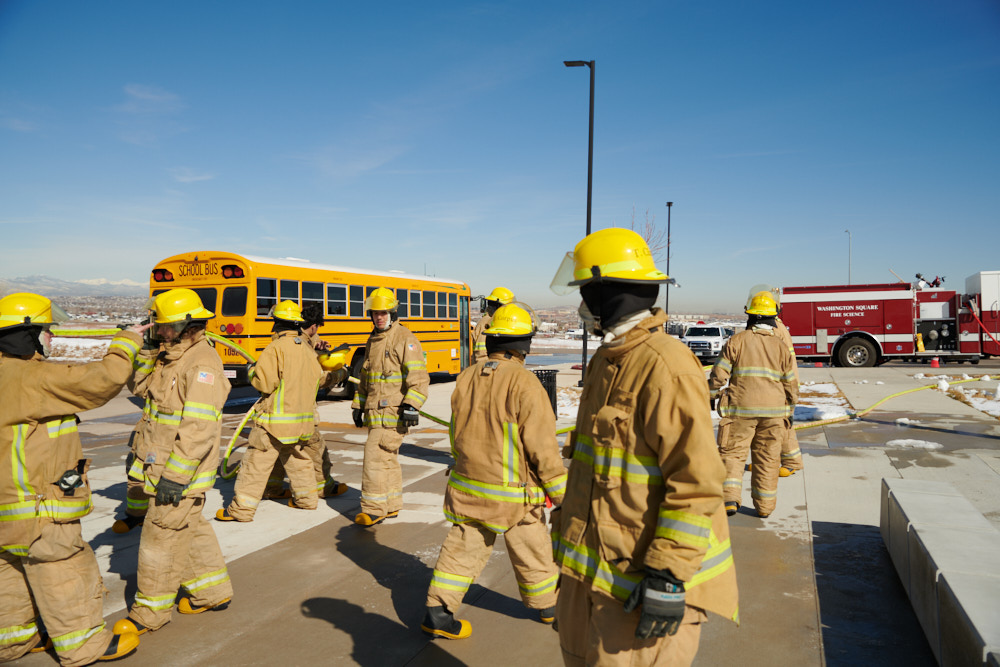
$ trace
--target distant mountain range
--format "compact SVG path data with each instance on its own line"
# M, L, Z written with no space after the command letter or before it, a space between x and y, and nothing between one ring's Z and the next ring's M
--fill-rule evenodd
M148 294L148 284L141 283L130 280L112 281L103 278L95 279L86 279L75 281L68 281L37 275L10 279L0 278L0 294L19 292L35 292L49 297L68 296L140 296Z

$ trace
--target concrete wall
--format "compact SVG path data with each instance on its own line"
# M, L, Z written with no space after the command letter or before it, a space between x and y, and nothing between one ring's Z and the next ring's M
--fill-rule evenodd
M882 485L880 531L890 556L938 662L947 667L954 665L983 665L1000 653L1000 532L951 485L944 482L883 478Z

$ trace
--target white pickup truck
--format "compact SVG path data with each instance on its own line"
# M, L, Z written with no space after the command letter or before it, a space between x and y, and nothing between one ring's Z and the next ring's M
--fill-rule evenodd
M688 328L681 339L702 362L713 362L717 358L728 339L732 334L732 330L722 325L694 325Z

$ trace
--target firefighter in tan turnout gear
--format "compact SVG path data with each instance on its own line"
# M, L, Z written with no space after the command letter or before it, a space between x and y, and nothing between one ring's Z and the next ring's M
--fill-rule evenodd
M398 514L402 507L402 475L397 453L407 430L419 423L419 410L428 395L429 380L423 351L417 338L397 320L398 302L391 289L380 287L373 291L365 300L365 309L373 321L374 330L367 341L360 382L352 403L353 420L357 427L367 426L369 430L364 453L361 501L361 511L355 516L355 523L362 526L372 526Z
M723 466L714 442L707 387L699 362L686 346L664 332L665 313L654 306L660 284L671 279L655 268L648 246L635 231L608 228L587 236L566 257L551 286L560 295L579 285L582 297L581 317L604 340L588 366L574 434L566 450L571 460L567 490L561 509L552 513L553 546L561 577L556 616L564 660L567 665L686 665L694 659L707 610L737 621L737 589L726 516L722 504Z
M302 307L301 313L303 320L301 331L303 338L309 346L318 352L320 365L325 373L320 382L320 388L329 387L345 379L348 374L345 365L347 350L328 350L329 346L318 334L319 327L324 323L324 317L321 303L311 302ZM312 460L316 483L316 491L319 498L333 497L341 495L347 491L347 484L336 480L332 476L330 458L319 425L320 421L318 411L314 409L313 432L304 448ZM275 462L262 498L292 498L291 488L284 488L285 470L280 457Z
M726 511L730 516L738 511L742 498L742 480L748 449L751 457L751 498L760 518L768 517L775 509L781 450L798 397L795 357L776 330L776 303L771 293L763 291L753 297L748 308L748 328L730 338L712 369L709 380L712 401L718 400L718 411L721 418L718 428L718 447L726 468L724 491ZM728 380L729 386L722 390Z
M247 454L242 462L235 486L234 497L228 508L217 510L216 519L223 521L252 521L276 462L280 461L289 479L292 494L287 506L309 510L317 509L318 497L313 458L309 445L316 429L315 421L316 397L320 384L327 376L320 364L311 338L301 332L304 321L300 307L292 301L282 301L270 312L274 321L272 341L261 354L251 373L251 385L263 395L255 407L254 426L249 436Z
M87 475L90 460L83 458L75 412L99 407L118 394L130 375L145 327L132 327L114 336L102 361L72 366L45 362L51 340L50 325L67 320L66 313L44 296L19 292L0 299L0 661L14 660L32 652L54 648L61 665L74 666L123 657L139 646L137 633L114 635L103 620L103 598L106 593L94 553L82 536L80 519L93 509Z
M542 622L554 622L558 572L543 514L546 495L557 505L562 501L567 477L555 435L555 416L543 385L523 364L536 328L528 307L515 303L498 308L485 332L488 357L459 374L452 397L452 450L456 462L449 476L444 505L445 516L453 524L442 547L432 575L422 629L432 635L456 640L471 635L470 622L453 618L463 598L488 561L498 534L503 536L525 606L538 611Z
M470 342L472 354L471 359L473 364L487 357L486 340L483 332L489 325L496 310L501 306L512 303L515 298L513 294L509 289L502 287L496 287L483 301L483 309L480 319L473 331Z
M206 491L213 486L218 465L222 410L230 390L220 358L205 336L206 321L213 317L193 290L180 288L166 291L153 298L150 307L155 336L164 342L148 381L150 429L142 471L146 492L151 498L139 545L136 595L127 618L117 621L114 633L154 631L169 622L180 588L185 590L176 607L181 614L194 614L228 607L233 591L219 544L212 527L202 515Z

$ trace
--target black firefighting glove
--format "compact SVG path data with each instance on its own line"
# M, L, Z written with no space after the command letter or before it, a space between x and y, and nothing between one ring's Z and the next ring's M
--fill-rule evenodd
M419 414L417 409L407 404L402 404L399 412L399 416L403 425L408 428L417 426L419 422Z
M159 504L170 504L177 506L182 498L185 485L177 483L165 478L161 478L157 484L156 495L156 502Z
M683 582L677 579L667 570L658 570L647 568L646 575L635 588L625 603L624 612L629 613L641 605L641 616L635 632L636 638L645 639L676 634L685 612L685 590Z
M352 416L354 423L356 427L361 428L364 426L364 421L362 409L356 408L352 410Z

